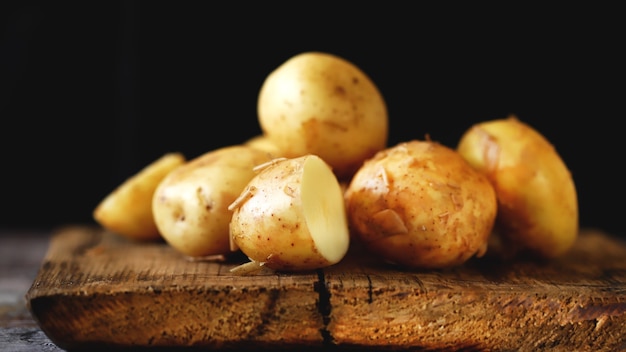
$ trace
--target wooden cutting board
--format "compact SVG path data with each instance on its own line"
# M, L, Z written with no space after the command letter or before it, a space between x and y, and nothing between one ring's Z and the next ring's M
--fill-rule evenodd
M192 261L181 256L165 243L133 243L96 227L73 226L61 229L53 236L39 272L26 296L27 304L33 316L51 340L64 349L159 347L190 347L257 350L279 348L316 348L353 349L365 347L379 349L521 351L609 351L626 350L626 244L619 239L595 230L582 230L574 249L561 259L543 262L529 259L505 261L494 256L472 259L461 267L443 270L408 271L381 263L356 248L337 266L311 272L292 274L263 271L247 276L234 275L228 270L245 261L241 256L225 262Z

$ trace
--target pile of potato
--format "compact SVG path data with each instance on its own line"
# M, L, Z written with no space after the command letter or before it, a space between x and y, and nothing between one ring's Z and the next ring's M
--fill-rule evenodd
M191 160L178 153L166 154L124 182L102 200L93 213L94 219L104 228L133 240L144 241L162 239L188 258L223 258L236 250L244 253L251 261L234 268L232 272L249 273L263 267L283 271L313 270L335 264L344 259L352 242L359 241L370 255L405 268L442 268L460 265L472 257L480 257L492 248L511 257L525 252L548 259L564 254L575 242L578 231L578 209L576 191L570 172L552 145L537 131L513 116L475 124L461 138L456 148L445 146L428 138L411 140L392 146L387 145L389 120L385 100L375 84L362 70L343 58L323 52L305 52L290 58L268 75L259 92L257 111L262 134L247 141L209 151Z

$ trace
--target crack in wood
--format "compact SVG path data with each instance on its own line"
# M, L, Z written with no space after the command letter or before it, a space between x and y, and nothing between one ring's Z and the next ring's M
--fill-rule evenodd
M332 309L330 299L330 292L326 284L324 272L322 269L318 269L317 271L318 280L314 284L314 289L318 294L318 312L322 315L323 326L320 330L323 346L334 346L333 342L333 338L328 326L330 322L330 315Z
M411 271L378 264L356 254L333 267L300 274L262 272L248 276L234 276L229 271L238 261L220 263L183 261L172 249L163 244L141 245L122 240L105 233L98 243L99 232L69 230L54 239L26 299L32 313L60 346L89 346L97 340L117 346L179 346L271 348L277 346L314 346L335 351L361 347L398 348L407 347L441 351L448 347L457 350L506 349L515 346L533 350L560 347L572 349L595 346L623 347L624 321L626 317L624 247L607 236L585 233L569 255L549 263L536 263L531 261L503 262L486 258L452 270Z

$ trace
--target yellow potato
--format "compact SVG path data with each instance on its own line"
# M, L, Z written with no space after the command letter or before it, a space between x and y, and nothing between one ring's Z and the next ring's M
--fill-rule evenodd
M411 268L442 268L460 265L473 256L481 257L486 251L488 239L493 228L497 210L495 191L485 176L474 169L454 150L436 142L412 140L383 150L365 162L352 179L345 194L347 210L353 235L371 252L379 256L382 260Z
M578 208L576 188L569 170L551 143L535 129L519 120L514 115L507 118L494 120L475 124L462 136L457 147L458 152L474 167L487 176L495 188L499 204L496 228L501 237L505 253L510 255L522 252L528 252L548 258L560 256L572 247L578 235Z
M276 144L265 135L261 134L253 137L244 142L245 145L258 149L266 152L274 158L282 157L282 153L280 149L276 145Z
M100 202L93 211L93 218L103 227L118 234L134 240L155 240L161 238L154 220L152 210L152 197L158 185L166 176L170 172L187 161L181 153L168 153L145 167L136 174L126 180Z
M271 160L266 152L242 145L234 145L213 150L199 156L173 171L159 185L152 200L152 207L156 224L163 238L175 249L188 256L195 257L230 254L228 227L232 214L228 207L240 194L250 179L255 176L254 167Z
M347 60L330 54L319 52L305 52L290 58L268 75L262 85L257 102L258 118L263 132L281 151L282 156L292 158L308 154L318 155L328 163L340 179L349 179L363 161L385 147L388 139L388 116L386 104L381 93L371 79L359 68Z
M316 155L308 155L291 159L277 159L271 163L249 182L241 196L230 207L233 211L230 229L233 244L251 259L251 264L256 267L263 266L276 270L291 271L311 270L329 266L339 262L347 252L350 238L342 190L338 181L328 164Z

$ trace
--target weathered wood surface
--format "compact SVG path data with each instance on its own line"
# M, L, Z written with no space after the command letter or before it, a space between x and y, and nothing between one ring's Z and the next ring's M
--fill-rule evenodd
M24 296L32 284L49 245L48 233L40 230L11 230L1 229L0 234L0 352L28 352L32 351L61 352L62 350L53 344L37 325L27 308Z
M96 347L179 346L248 349L298 347L348 349L364 347L385 349L519 351L613 351L626 349L626 245L620 240L597 231L583 230L575 248L563 258L547 262L532 260L503 261L491 256L471 260L462 267L444 270L408 271L378 262L357 249L336 266L313 272L290 274L265 271L249 276L235 276L228 271L243 260L221 263L186 260L164 243L135 244L96 228L67 227L54 235L39 272L26 296L28 307L44 332L58 345L69 350Z

